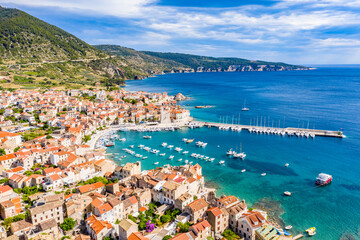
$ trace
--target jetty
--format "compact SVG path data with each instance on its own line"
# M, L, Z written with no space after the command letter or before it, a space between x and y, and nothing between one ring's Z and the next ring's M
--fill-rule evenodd
M314 136L329 137L342 138L346 137L342 131L324 130L304 128L300 128L288 127L284 128L278 127L267 127L261 126L245 125L233 124L221 123L209 122L193 121L193 123L202 126L213 127L226 130L237 129L242 129L247 130L251 133L270 134L275 134L292 136L303 137L316 137Z

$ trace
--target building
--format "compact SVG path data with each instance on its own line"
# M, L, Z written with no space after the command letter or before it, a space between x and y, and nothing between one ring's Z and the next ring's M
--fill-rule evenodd
M16 197L11 199L0 203L0 210L1 216L3 219L17 215L21 212L22 209L20 196L18 196Z
M200 222L191 226L189 229L191 231L195 234L196 238L196 240L204 240L208 238L206 237L212 236L211 227L211 226L207 220L204 220Z
M200 219L203 218L208 207L208 203L203 199L198 199L188 204L185 208L185 212L189 213L190 215L190 220L195 223Z
M89 194L95 192L99 193L103 193L104 191L104 184L101 182L96 182L98 183L83 185L78 187L78 191L82 194Z
M86 224L86 228L91 237L91 239L97 240L101 240L102 239L109 236L112 236L112 225L106 221L100 220L96 217L97 216L92 215L91 216L87 218L85 222Z
M141 173L141 162L137 161L139 162L133 163L126 163L124 167L119 166L115 168L114 175L116 178L121 179L127 178L131 176L136 175Z
M58 224L62 223L64 219L63 202L64 201L55 201L53 202L49 202L37 207L29 209L32 224L36 225L42 222L44 222L50 219L55 219Z
M123 221L122 219L118 225L118 236L120 240L127 240L130 235L134 232L138 232L138 227L136 223L135 223L131 220L124 218Z
M133 232L128 238L128 240L149 240L149 239L145 237L139 232Z
M212 231L216 234L220 234L225 231L228 227L229 223L229 215L227 211L224 208L220 209L217 207L213 207L207 210L207 219L210 224L212 227Z
M232 230L240 236L244 237L245 240L255 240L255 231L264 225L268 223L265 218L260 212L256 211L249 211L245 213L244 213L237 222L237 226Z

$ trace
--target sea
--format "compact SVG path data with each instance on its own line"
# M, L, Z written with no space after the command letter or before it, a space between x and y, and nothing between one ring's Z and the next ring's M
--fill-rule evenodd
M141 80L127 81L125 89L131 91L165 92L174 95L180 92L190 99L180 102L183 107L189 109L195 120L281 127L300 127L343 131L346 139L322 137L308 138L249 133L246 129L240 132L222 131L216 128L180 129L174 132L158 132L150 133L151 139L142 138L149 133L121 132L121 137L127 138L126 142L117 141L115 146L107 149L107 153L118 153L110 156L120 165L129 162L142 161L142 169L150 169L167 164L180 165L187 161L201 164L208 187L216 188L217 196L225 195L233 195L245 200L248 206L268 210L270 216L283 226L292 225L291 232L294 236L303 232L306 238L305 228L316 227L317 234L311 239L360 239L360 65L344 65L340 66L316 66L316 69L307 71L255 72L191 73L161 75ZM329 185L317 188L314 183L319 172L333 175L333 182ZM226 150L243 150L247 155L245 160L236 160L226 156ZM127 154L121 149L134 145L135 152L149 157L143 160ZM138 148L139 143L160 150L165 156L154 155ZM190 152L185 155L161 146L162 141ZM215 158L212 163L190 157L191 152ZM197 140L209 143L205 148L199 148L194 145ZM182 142L182 138L195 139L194 143L188 144ZM210 105L214 108L196 109L196 105ZM291 197L283 196L284 191L293 192ZM219 165L219 160L225 160L225 165ZM249 111L241 111L245 104ZM120 155L127 155L125 159L120 160ZM170 155L174 156L173 160L168 159ZM283 166L289 162L289 167Z

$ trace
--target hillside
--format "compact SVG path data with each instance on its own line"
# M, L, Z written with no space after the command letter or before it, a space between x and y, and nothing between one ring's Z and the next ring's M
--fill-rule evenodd
M146 71L131 67L127 61L116 57L112 57L107 53L97 49L58 27L51 25L28 14L20 10L0 7L0 58L1 72L0 74L1 86L14 88L19 85L23 85L29 88L38 87L62 87L60 88L73 87L94 86L99 82L104 86L106 85L123 84L125 79L132 79L143 78L149 75Z
M132 65L138 67L142 67L143 70L157 73L164 72L191 72L220 71L279 71L301 69L308 69L306 67L276 62L256 61L239 58L219 58L177 53L166 53L146 51L136 51L136 50L120 46L112 45L97 45L94 47L108 52L119 57L124 58Z

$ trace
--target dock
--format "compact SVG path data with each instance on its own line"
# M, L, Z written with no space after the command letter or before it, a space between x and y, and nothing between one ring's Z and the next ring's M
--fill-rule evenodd
M295 240L299 239L303 237L303 234L298 234L297 236L293 237L293 240Z
M229 130L230 129L237 130L241 129L247 130L251 133L272 134L278 134L291 136L304 137L313 137L318 136L325 137L344 138L345 136L342 131L324 130L315 129L299 128L288 127L284 128L268 127L261 126L243 125L234 124L218 123L210 122L192 121L199 126L215 127L221 129Z

